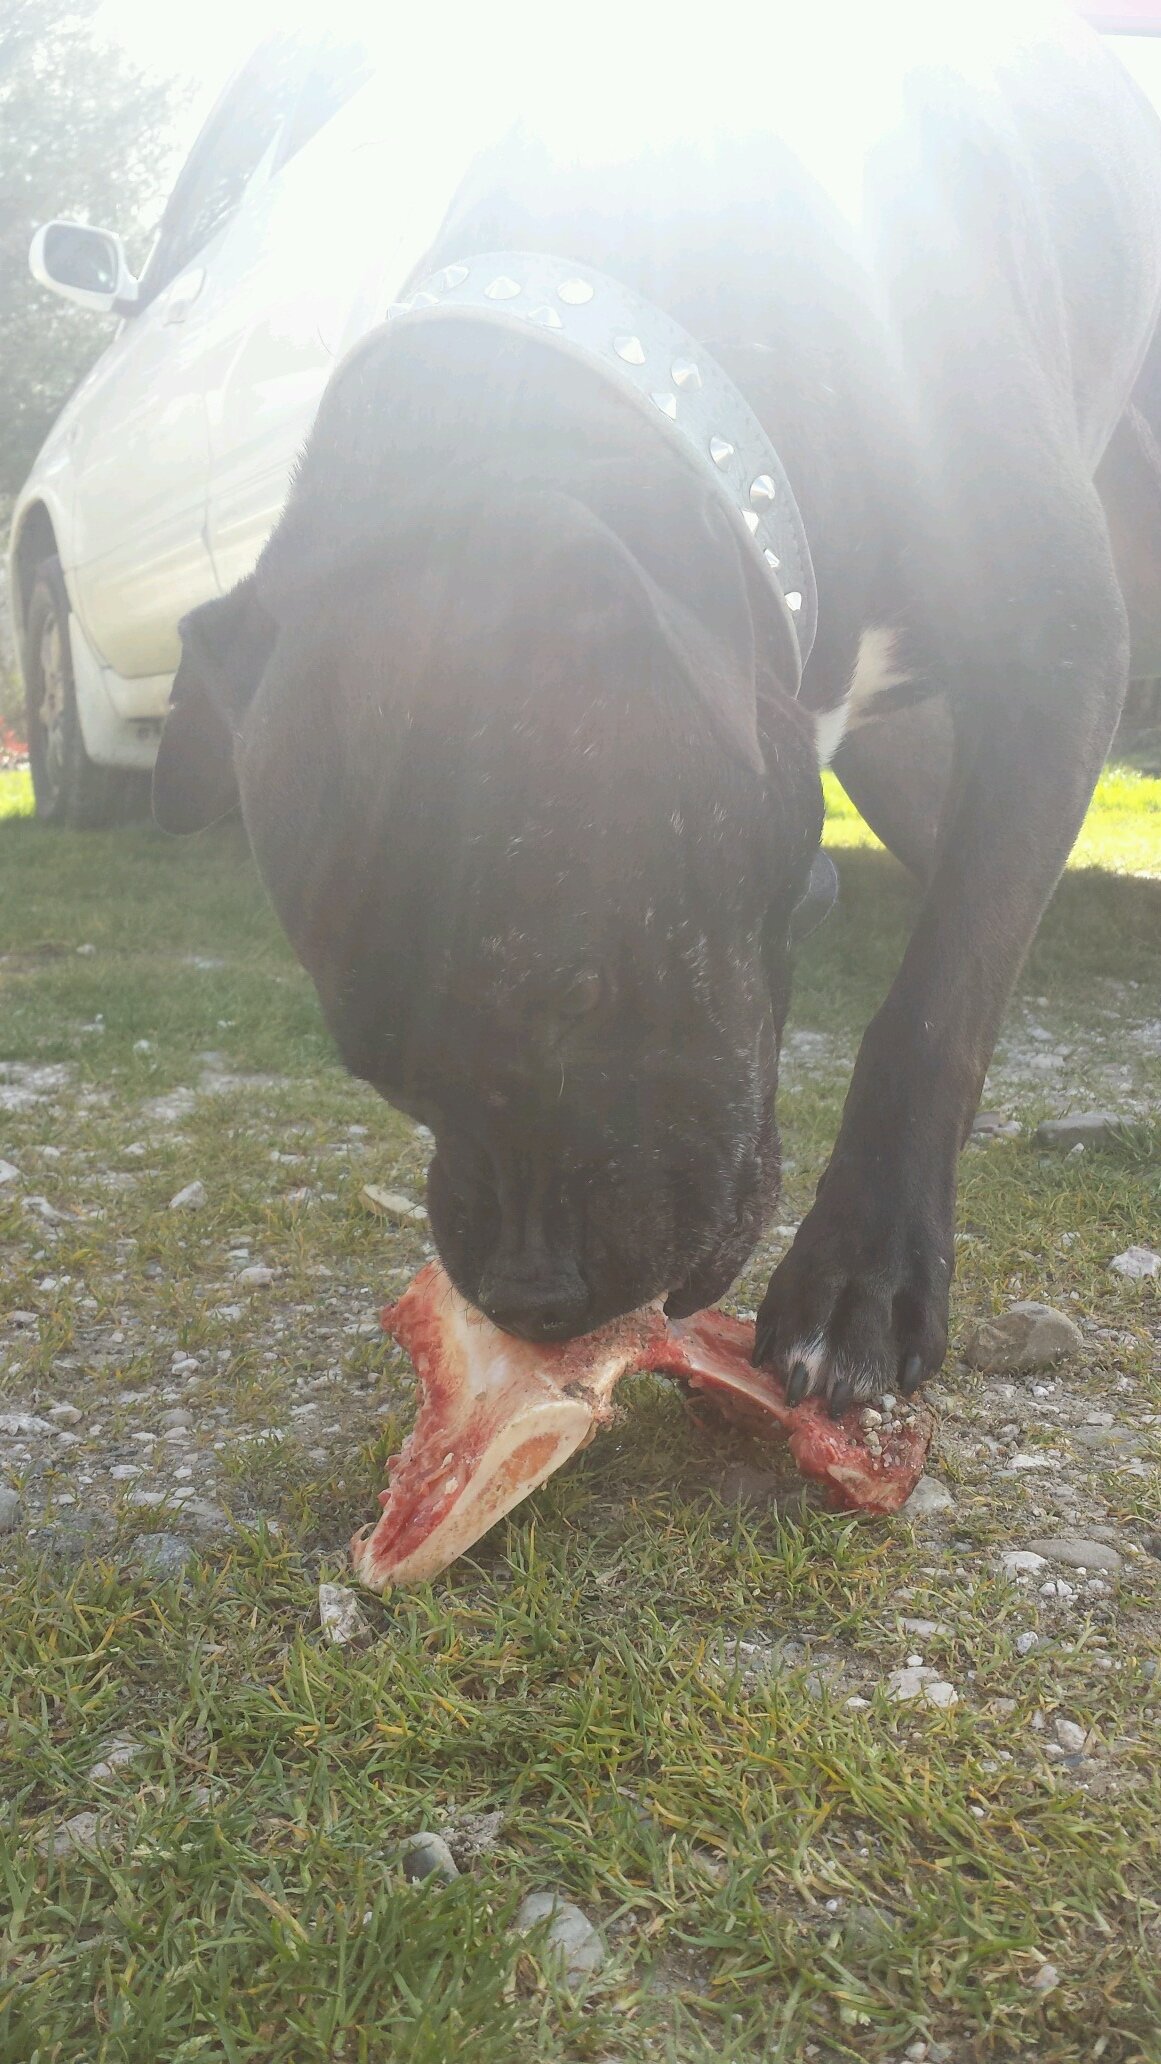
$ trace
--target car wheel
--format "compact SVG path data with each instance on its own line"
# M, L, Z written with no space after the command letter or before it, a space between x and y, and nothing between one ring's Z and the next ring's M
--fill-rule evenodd
M25 666L27 733L37 817L46 822L78 828L96 828L128 821L148 812L148 778L132 770L97 766L86 753L78 716L68 631L69 603L58 559L43 560L35 571L25 616Z

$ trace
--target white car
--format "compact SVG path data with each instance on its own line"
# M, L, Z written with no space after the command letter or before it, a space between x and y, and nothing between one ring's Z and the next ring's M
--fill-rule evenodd
M178 620L195 605L228 589L253 566L281 508L292 469L337 358L380 319L437 232L466 156L452 94L435 92L420 122L412 95L392 83L363 37L318 32L275 35L261 45L220 97L181 170L140 280L131 275L117 235L58 221L37 232L30 257L34 277L85 308L119 319L108 346L66 404L17 499L11 543L11 583L27 696L29 746L38 815L63 824L98 825L141 812L179 651Z

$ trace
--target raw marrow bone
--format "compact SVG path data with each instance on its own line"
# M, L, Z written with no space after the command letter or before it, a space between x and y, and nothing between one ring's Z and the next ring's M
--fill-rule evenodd
M612 1415L610 1402L615 1385L627 1372L646 1369L668 1374L709 1397L724 1414L763 1438L784 1434L799 1470L823 1483L837 1504L882 1514L898 1510L922 1473L932 1430L930 1413L916 1405L874 1433L864 1432L857 1407L836 1422L813 1400L790 1408L777 1377L752 1367L753 1328L714 1309L680 1322L666 1320L659 1306L646 1307L562 1346L534 1345L502 1332L461 1298L438 1263L431 1263L383 1316L384 1326L411 1355L421 1386L416 1427L389 1466L390 1488L381 1493L382 1517L351 1540L355 1574L376 1591L421 1582L437 1575L577 1452Z

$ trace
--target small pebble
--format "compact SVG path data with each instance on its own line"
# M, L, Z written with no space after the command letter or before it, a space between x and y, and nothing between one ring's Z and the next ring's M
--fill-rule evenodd
M1024 1656L1030 1653L1039 1646L1040 1638L1039 1634L1032 1630L1027 1630L1016 1636L1015 1647L1018 1654Z
M0 1186L19 1180L19 1170L15 1165L0 1157Z
M0 1412L0 1434L17 1435L42 1434L51 1434L56 1430L48 1419L36 1414L19 1411Z
M78 1851L93 1850L99 1846L102 1833L101 1817L93 1811L85 1811L73 1816L39 1839L36 1846L42 1854L50 1854L59 1859Z
M0 1487L0 1535L15 1531L20 1523L22 1509L20 1496L15 1490L8 1487Z
M140 1759L146 1752L144 1745L126 1737L116 1737L106 1745L103 1755L90 1769L89 1777L92 1781L105 1782L114 1777L118 1771Z
M548 1919L550 1923L543 1944L543 1954L561 1967L567 1980L572 1984L598 1971L604 1961L604 1950L598 1933L580 1908L552 1893L529 1893L515 1915L514 1926L517 1932L526 1934Z
M255 1263L241 1269L237 1278L238 1282L249 1287L267 1287L275 1281L275 1271L265 1264Z
M70 1428L81 1421L82 1413L72 1402L63 1401L48 1408L48 1416L56 1427Z
M1161 1273L1161 1253L1141 1246L1133 1246L1113 1258L1109 1265L1111 1270L1131 1280L1144 1280L1158 1277Z
M164 1533L137 1535L132 1545L136 1561L144 1574L164 1579L181 1574L195 1553L190 1543L180 1537Z
M406 1838L402 1850L402 1867L404 1875L410 1883L419 1883L432 1879L447 1883L459 1876L459 1870L448 1844L439 1834L429 1831L420 1831Z
M887 1680L888 1693L892 1702L907 1703L924 1700L938 1707L949 1707L957 1702L958 1696L950 1682L941 1679L934 1668L909 1663L907 1667L891 1671Z
M1045 1994L1055 1989L1060 1981L1057 1968L1049 1962L1044 1962L1029 1981L1030 1989Z
M177 1192L170 1200L168 1208L172 1210L194 1210L202 1208L207 1200L207 1193L204 1183L196 1179Z
M358 1598L354 1592L346 1586L322 1582L319 1586L318 1595L320 1624L335 1646L346 1646L369 1635L370 1630L363 1616Z
M1047 1567L1047 1558L1040 1553L1026 1550L1013 1550L1002 1553L1000 1559L1002 1568L1009 1574L1014 1575L1024 1573L1031 1574L1041 1571Z
M1049 1561L1076 1569L1114 1573L1121 1568L1121 1556L1115 1549L1105 1543L1090 1539L1071 1537L1053 1537L1035 1541L1030 1545L1032 1553Z
M190 1428L193 1424L193 1419L191 1413L183 1407L172 1407L162 1413L160 1423L162 1428L170 1431Z
M934 1478L923 1475L901 1509L902 1516L910 1520L929 1516L954 1509L954 1501L947 1489Z
M1058 1716L1054 1723L1054 1732L1060 1748L1067 1754L1078 1754L1083 1753L1087 1739L1087 1731L1076 1723L1068 1719Z
M365 1185L360 1193L366 1206L377 1215L398 1221L420 1224L427 1224L427 1210L404 1194L387 1190L375 1185Z

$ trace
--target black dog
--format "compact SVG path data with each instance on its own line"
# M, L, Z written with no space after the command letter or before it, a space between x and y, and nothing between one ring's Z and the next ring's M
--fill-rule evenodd
M747 1259L778 1194L775 1088L793 939L826 907L819 746L888 843L927 879L927 896L896 981L863 1042L830 1166L759 1315L758 1356L832 1403L920 1385L946 1352L956 1168L1013 979L1075 836L1114 730L1133 656L1152 671L1161 472L1149 424L1161 353L1149 354L1161 302L1161 128L1097 39L1075 25L1018 48L987 75L931 66L911 75L867 169L857 236L783 137L706 155L706 199L691 204L699 145L653 156L611 209L606 188L524 139L477 166L423 268L458 281L479 253L548 253L610 277L679 321L747 399L792 482L817 574L818 632L800 687L788 606L669 426L529 324L406 318L374 330L332 380L283 518L251 579L191 617L154 785L159 822L190 830L240 801L260 867L349 1067L435 1132L428 1201L438 1250L461 1290L508 1329L543 1340L573 1335L663 1292L680 1314L722 1295Z

